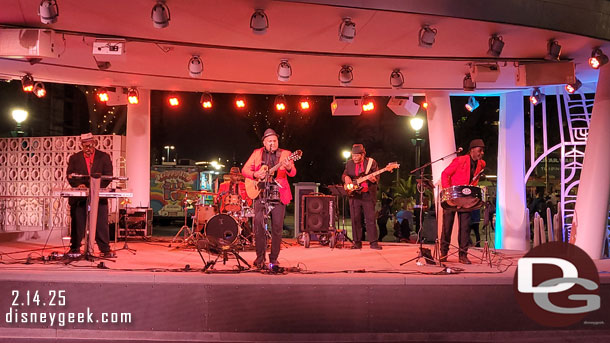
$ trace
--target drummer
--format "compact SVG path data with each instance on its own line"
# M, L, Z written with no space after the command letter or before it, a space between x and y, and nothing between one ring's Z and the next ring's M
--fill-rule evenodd
M214 202L219 201L219 205L220 213L233 212L241 211L242 201L247 201L249 207L252 201L248 197L246 191L245 184L239 167L231 167L229 175L229 180L220 184L218 191L218 195Z
M484 154L485 145L482 139L475 139L470 142L468 154L456 157L442 173L442 187L445 188L453 186L466 185L472 185L476 186L478 182L478 175L480 175L486 164L482 159ZM471 263L467 256L468 246L470 242L470 226L471 212L462 212L463 209L458 212L459 228L458 240L459 244L459 262L465 264ZM444 209L443 214L443 224L441 238L441 262L446 262L449 248L456 211L452 210Z

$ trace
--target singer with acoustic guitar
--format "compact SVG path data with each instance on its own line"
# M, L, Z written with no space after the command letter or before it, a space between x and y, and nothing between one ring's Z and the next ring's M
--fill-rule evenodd
M242 173L245 177L247 195L254 200L254 217L253 224L254 228L256 252L257 256L253 264L259 269L263 269L265 265L265 254L267 243L267 239L265 231L265 220L267 215L271 215L271 235L272 241L269 259L271 264L277 265L281 244L282 232L286 206L292 199L291 189L287 177L294 177L297 172L293 161L300 158L301 152L297 150L294 154L287 150L279 149L278 136L274 130L269 128L264 133L262 138L263 147L254 150L242 169Z

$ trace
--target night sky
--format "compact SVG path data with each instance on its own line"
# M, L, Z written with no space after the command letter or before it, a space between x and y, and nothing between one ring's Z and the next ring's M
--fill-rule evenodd
M246 95L247 107L238 111L233 104L235 95L213 93L214 107L210 110L203 110L199 103L200 93L178 93L181 103L177 109L167 106L168 91L151 91L151 161L158 164L166 153L163 147L168 144L177 147L171 158L207 161L220 158L227 167L243 164L254 149L262 146L260 138L267 127L273 128L281 135L280 147L292 150L303 149L303 159L295 163L299 172L293 181L314 181L323 185L339 183L344 161L341 153L355 143L364 143L368 155L376 159L381 167L394 160L401 164L400 176L404 178L410 170L415 168L415 148L412 142L416 135L408 123L409 117L396 116L386 105L390 97L374 97L376 104L374 111L356 116L335 117L331 115L330 105L332 97L310 97L312 109L302 113L296 110L300 96L287 95L288 109L283 115L274 111L274 95ZM9 137L16 127L9 111L16 106L27 107L31 114L21 129L31 136L77 135L89 131L95 134L126 134L126 106L110 107L96 102L94 96L96 87L47 84L48 95L41 99L22 92L18 81L0 83L0 107L3 111L0 127L2 136ZM468 97L451 97L457 146L467 147L472 138L483 138L489 146L485 157L492 175L496 170L499 97L477 97L482 105L472 113L463 109ZM422 147L422 163L429 161L429 145L425 123L420 135L425 141ZM381 183L388 187L397 175L385 173ZM415 102L422 103L424 97L415 97ZM421 107L418 115L425 117L425 112Z

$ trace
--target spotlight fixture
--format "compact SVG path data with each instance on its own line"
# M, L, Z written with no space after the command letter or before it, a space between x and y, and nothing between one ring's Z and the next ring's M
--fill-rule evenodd
M139 93L137 89L135 88L130 88L127 93L128 103L134 105L139 103Z
M96 95L97 95L98 102L99 101L104 103L108 102L110 97L107 89L102 87L103 88L99 88Z
M424 109L428 109L429 104L427 102L423 102L422 105L422 106Z
M373 98L367 95L362 98L362 111L365 112L369 112L373 110L374 110L375 106L373 99Z
M352 43L356 34L356 24L352 21L350 17L344 17L339 27L339 40L343 42Z
M542 93L541 92L539 87L535 87L532 92L531 96L530 97L530 102L535 106L544 101L545 97L546 96Z
M279 112L283 112L286 111L287 106L285 96L283 95L277 95L274 102L275 109Z
M474 91L476 88L476 82L473 81L471 77L471 74L466 74L463 80L463 90L466 91Z
M170 106L171 107L175 107L179 106L180 102L178 97L177 94L173 93L171 93L168 98L168 102Z
M544 58L547 60L554 61L559 61L560 59L561 50L561 46L556 40L552 39L548 41L547 48L547 53Z
M575 93L578 89L582 87L582 82L576 78L574 83L570 84L566 84L565 89L569 94L571 94Z
M33 89L33 93L39 98L41 98L45 96L47 92L46 91L44 84L41 82L36 82L34 85Z
M58 5L56 0L41 0L39 7L39 13L40 19L43 24L51 24L56 23L59 15Z
M419 46L422 47L428 48L432 47L435 42L435 37L437 33L437 30L427 25L425 25L420 29L419 34Z
M107 61L96 61L97 66L99 70L106 70L110 68L111 67L111 63Z
M23 76L21 80L23 92L32 92L34 88L34 81L32 76L28 73Z
M299 107L301 110L302 111L307 111L311 108L311 104L309 98L305 97L303 97L299 102Z
M390 77L390 83L392 87L392 88L397 89L401 88L404 82L404 77L400 70L398 69L394 69L391 74Z
M353 80L353 69L352 67L348 65L344 65L340 70L338 77L340 82L342 86L346 86L350 84Z
M489 42L489 48L487 52L488 55L494 57L499 57L503 49L504 46L503 37L496 34L494 34L490 37Z
M269 26L268 18L263 9L256 9L252 15L250 21L250 27L255 34L265 34Z
M212 95L208 92L204 92L201 97L200 99L200 103L203 109L208 109L212 108Z
M281 61L278 66L277 72L278 80L281 81L285 82L289 81L292 74L292 70L291 66L287 60L281 60Z
M470 96L467 103L466 102L465 107L469 112L473 112L476 108L478 108L480 104L479 103L474 96Z
M242 109L245 108L246 104L246 100L245 99L242 95L239 95L235 97L235 104L238 109Z
M589 59L589 63L592 68L597 69L609 62L608 56L604 54L600 48L598 47L593 50L590 58Z
M168 26L171 18L169 7L165 3L165 1L157 1L157 3L153 6L151 14L151 19L155 28L164 28Z
M193 55L190 59L188 63L188 68L190 77L194 78L198 78L202 76L203 68L203 63L201 59L198 55Z

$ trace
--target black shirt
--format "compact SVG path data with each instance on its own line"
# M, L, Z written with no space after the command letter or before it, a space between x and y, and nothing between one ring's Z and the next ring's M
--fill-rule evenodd
M474 177L476 170L476 166L477 168L478 161L473 160L471 156L470 158L470 178L469 183L471 182L473 177Z

